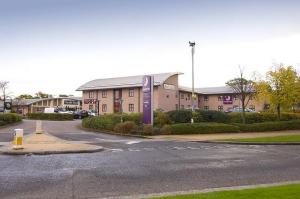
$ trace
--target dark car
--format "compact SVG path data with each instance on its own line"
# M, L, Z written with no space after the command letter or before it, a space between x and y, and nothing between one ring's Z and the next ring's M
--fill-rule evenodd
M75 111L73 115L74 115L74 119L82 119L89 116L88 112L84 110L79 110L81 111Z

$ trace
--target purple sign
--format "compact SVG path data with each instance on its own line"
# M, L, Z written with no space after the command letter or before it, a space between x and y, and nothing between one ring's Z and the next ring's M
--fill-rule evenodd
M230 95L226 96L223 96L223 104L232 104L233 103L232 96Z
M142 87L143 93L143 123L146 124L152 124L153 122L153 77L151 76L145 76L144 75L142 85L144 86Z

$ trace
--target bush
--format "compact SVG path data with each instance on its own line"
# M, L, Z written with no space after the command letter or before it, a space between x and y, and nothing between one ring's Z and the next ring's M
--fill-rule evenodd
M171 124L171 121L168 114L164 113L165 112L157 111L159 112L155 112L154 115L154 125L157 126L161 127L166 124Z
M170 111L166 113L169 115L170 120L174 123L186 123L190 122L192 117L192 113L191 110L173 110L175 111Z
M28 113L27 116L29 119L45 120L60 121L73 120L73 118L74 118L72 114L68 114L52 113Z
M204 122L212 122L223 123L227 123L228 121L228 115L223 112L218 111L206 110L197 110L197 112L201 115L203 123Z
M17 122L22 121L22 117L20 115L13 113L2 113L4 114L0 114L0 126L2 126L8 124Z
M118 133L125 134L129 134L135 131L136 131L137 127L137 125L132 121L127 121L123 123L119 123L114 127L114 131Z
M171 133L174 134L194 134L217 133L234 132L238 132L239 130L240 129L236 126L227 124L219 123L195 123L193 124L189 123L185 123L183 124L175 124L171 125Z
M129 114L123 114L123 121L132 121L137 125L142 124L142 122L143 114L141 113L131 113ZM114 115L119 115L117 116L121 117L120 114L111 114Z
M171 126L169 125L164 125L160 130L160 132L159 133L163 135L166 135L171 134Z
M239 127L240 131L247 132L258 132L271 131L290 130L299 130L300 128L300 120L295 120L291 121L284 121L266 122L261 123L243 124L234 124Z
M262 113L245 113L246 119L246 123L250 124L253 123L258 123L265 122L274 121L278 120L277 115L278 114L272 113L264 112ZM291 120L300 119L300 114L292 113L282 113L281 116L281 120L283 121L287 121ZM234 123L242 123L242 118L241 114L243 113L230 113L228 114L229 118L229 122Z

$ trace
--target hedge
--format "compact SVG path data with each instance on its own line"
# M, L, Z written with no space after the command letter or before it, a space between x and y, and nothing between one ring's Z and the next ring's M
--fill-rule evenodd
M27 119L47 120L58 121L60 121L73 120L74 116L72 114L68 114L52 113L28 113L27 117L29 118Z
M1 114L0 115L0 126L2 126L8 124L22 121L22 117L20 115L13 113L3 113Z
M192 111L190 110L173 110L175 111L171 111L167 112L167 113L169 117L173 124L174 123L186 123L190 122L193 117L194 121L195 122L202 122L203 120L202 115L197 112L192 113Z
M300 120L293 120L291 121L283 121L267 122L261 123L243 124L234 124L243 132L258 132L271 131L290 130L299 130L300 128Z
M196 134L215 133L219 133L234 132L238 132L239 130L240 129L236 126L227 124L219 123L192 123L194 124L188 123L184 123L180 124L175 124L171 125L170 129L172 134Z
M247 113L245 114L246 118L246 123L250 124L253 123L258 123L265 122L274 121L278 120L277 115L278 114L272 113ZM294 120L300 119L300 114L294 113L282 113L281 116L281 121L285 121ZM242 120L241 113L230 113L228 114L229 118L229 122L232 123L242 123Z
M96 129L101 130L114 130L114 128L117 124L121 122L121 114L105 114L107 115L102 115L98 117L88 117L83 119L82 122L82 126L86 128ZM130 114L124 114L122 115L124 123L125 122L130 121L136 123L134 124L138 125L142 123L142 114L140 113L134 113Z
M205 122L212 122L223 123L227 123L229 120L229 116L225 113L220 111L206 110L198 110L195 112L198 112L202 117L202 121Z

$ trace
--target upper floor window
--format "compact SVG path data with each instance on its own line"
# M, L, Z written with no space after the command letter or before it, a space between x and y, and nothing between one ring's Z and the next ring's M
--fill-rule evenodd
M93 91L89 91L89 98L94 98L94 92Z
M134 97L134 89L129 89L129 97Z
M204 101L208 101L208 96L206 94L204 97Z
M106 98L107 96L107 92L108 91L104 90L102 92L102 98Z
M223 96L218 96L218 101L223 101Z
M189 93L187 96L187 100L190 100L191 96Z
M182 100L183 98L184 100L184 94L183 93L180 95Z

